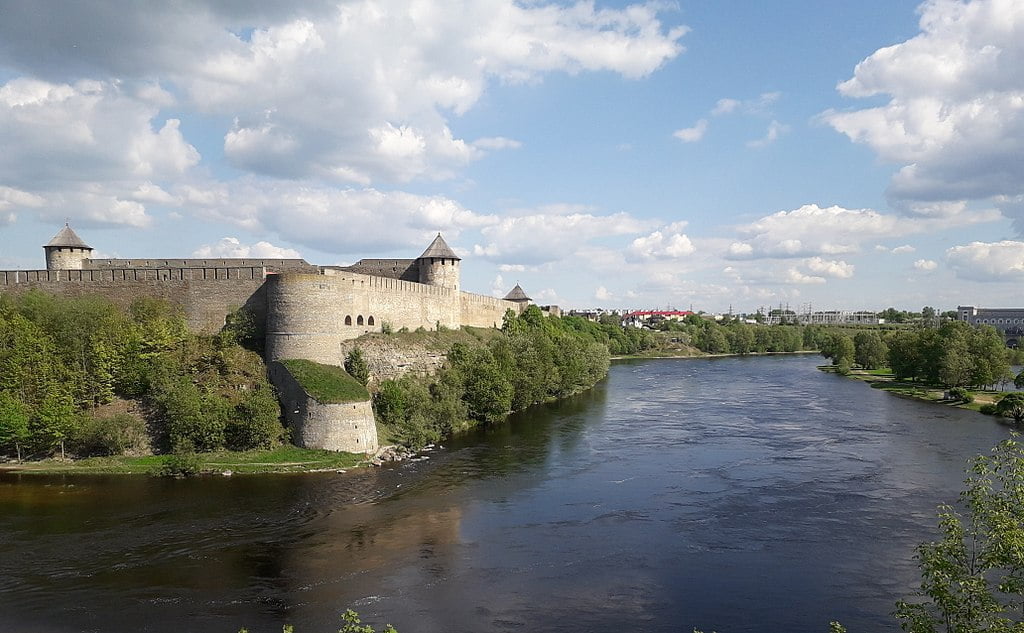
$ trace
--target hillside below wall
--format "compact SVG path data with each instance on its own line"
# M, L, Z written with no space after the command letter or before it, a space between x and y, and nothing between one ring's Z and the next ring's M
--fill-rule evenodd
M270 380L277 390L287 424L292 432L292 442L299 447L314 449L360 453L371 453L379 448L376 426L370 400L357 402L334 404L321 403L307 393L282 363L269 363L268 369Z
M433 375L441 369L447 359L446 353L404 340L395 340L373 337L373 338L348 341L341 344L340 357L344 358L357 346L362 352L370 373L370 385L375 385L385 380L393 380L409 373L420 376Z
M264 322L266 315L266 302L263 287L265 270L261 267L222 268L69 270L0 271L0 292L24 292L34 289L60 296L75 297L94 295L102 296L125 308L141 296L162 299L182 309L189 327L196 331L210 333L218 331L224 324L226 315L232 310L244 306L252 311L258 323Z

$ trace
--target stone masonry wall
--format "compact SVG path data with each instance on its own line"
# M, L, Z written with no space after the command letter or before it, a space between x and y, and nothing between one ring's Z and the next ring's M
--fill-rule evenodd
M226 315L233 309L244 306L253 311L258 323L262 323L266 317L266 303L263 289L265 269L261 267L234 267L224 268L60 270L0 271L0 292L22 292L34 289L53 294L72 297L91 295L101 295L124 307L141 297L159 298L182 308L189 327L197 331L209 333L218 331L224 324Z
M379 448L376 426L370 400L339 404L322 404L307 393L283 364L275 362L268 365L269 378L277 390L287 424L292 432L292 442L296 445L305 448L356 453L371 453Z
M359 347L365 358L370 374L370 386L378 384L383 380L396 379L408 373L422 376L435 374L441 369L447 358L445 353L406 341L375 338L348 341L341 343L340 356L343 360L355 347Z
M485 327L500 326L506 309L519 310L516 304L488 297L405 281L347 273L330 275L313 275L291 274L268 277L266 347L267 359L304 358L327 364L341 365L343 361L342 344L369 332L379 332L385 322L393 329L436 329L438 325L453 329L466 325Z

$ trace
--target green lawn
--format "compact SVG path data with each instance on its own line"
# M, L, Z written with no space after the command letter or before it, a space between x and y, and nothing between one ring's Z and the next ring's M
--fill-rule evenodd
M317 363L313 361L302 359L291 359L281 361L303 388L318 401L325 404L331 404L366 401L370 398L368 390L341 367Z
M203 472L218 473L229 471L234 473L307 472L311 471L345 469L357 466L365 459L365 455L298 448L290 444L268 450L237 452L224 451L196 454ZM20 472L43 474L152 474L161 467L167 456L119 457L99 457L73 461L47 460L5 465L15 468Z

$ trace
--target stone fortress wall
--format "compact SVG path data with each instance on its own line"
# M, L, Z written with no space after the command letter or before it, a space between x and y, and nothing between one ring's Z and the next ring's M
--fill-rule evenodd
M328 275L291 274L271 276L267 283L267 306L266 353L268 361L291 358L303 358L327 364L339 365L344 362L343 343L369 332L380 332L386 323L392 330L422 328L434 331L438 326L455 329L463 325L482 327L500 326L506 310L520 311L520 304L442 287L346 272L336 272Z
M47 265L45 270L0 271L0 292L40 291L70 297L101 295L125 307L141 297L160 298L181 308L191 329L212 334L222 328L230 311L244 306L253 313L256 323L265 327L266 355L272 381L278 389L296 444L309 448L366 452L378 447L370 402L326 406L309 397L277 360L299 358L343 366L346 343L368 332L381 332L387 326L394 330L500 326L507 309L519 313L530 302L518 285L506 300L460 291L459 259L439 235L420 257L412 260L363 260L350 267L316 266L299 259L91 259L92 249L66 225L44 248Z
M23 292L35 289L51 294L70 297L101 295L126 308L140 297L158 298L180 307L190 328L196 331L210 333L218 331L225 324L225 318L232 310L242 307L251 310L258 323L266 320L266 306L264 285L267 274L266 268L253 266L194 268L114 268L100 269L0 271L0 292Z

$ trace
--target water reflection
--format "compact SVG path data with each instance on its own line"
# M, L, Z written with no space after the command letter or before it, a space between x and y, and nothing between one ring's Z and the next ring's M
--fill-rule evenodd
M233 631L243 624L253 631L278 631L284 621L298 624L302 633L336 630L340 613L352 606L374 622L392 621L403 633L436 631L689 630L695 626L722 631L822 631L834 617L861 631L896 631L889 615L895 598L911 590L916 578L911 547L931 533L935 504L956 497L965 458L993 445L1007 430L976 414L903 400L815 370L815 357L616 363L608 381L582 396L539 407L430 454L430 459L357 474L214 478L181 481L140 478L41 478L0 474L0 631Z

